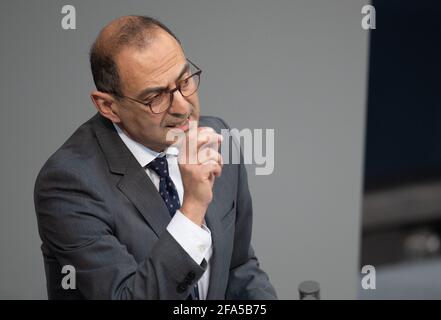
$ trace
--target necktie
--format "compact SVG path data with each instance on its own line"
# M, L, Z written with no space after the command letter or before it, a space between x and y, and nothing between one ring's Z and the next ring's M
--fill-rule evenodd
M176 211L176 210L180 208L180 203L178 193L174 184L172 180L169 175L167 158L165 156L161 157L157 157L146 166L153 171L158 175L160 179L159 186L159 192L164 201L171 216L173 217Z
M158 175L160 179L159 186L159 192L166 205L172 218L176 212L176 210L180 208L180 202L178 193L176 188L169 174L168 167L168 162L165 155L161 157L157 157L146 166L149 169L153 171ZM194 287L194 289L188 299L193 300L199 300L199 295L197 283Z

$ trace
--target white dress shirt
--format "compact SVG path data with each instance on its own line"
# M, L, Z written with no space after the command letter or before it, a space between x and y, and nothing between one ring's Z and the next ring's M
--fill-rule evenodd
M199 295L200 299L205 300L208 292L210 269L210 260L212 253L212 242L211 233L205 223L200 227L189 219L178 209L167 227L167 230L196 263L201 264L204 258L207 262L207 268L198 282ZM133 140L129 137L115 124L114 124L119 136L143 168L159 192L159 184L160 178L155 172L145 167L149 163L159 156L166 155L167 159L170 177L175 185L178 192L180 203L183 203L184 190L177 158L180 150L175 147L169 147L161 153L156 152Z

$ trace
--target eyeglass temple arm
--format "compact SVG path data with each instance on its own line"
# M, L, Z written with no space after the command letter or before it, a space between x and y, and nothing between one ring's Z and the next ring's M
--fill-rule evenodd
M187 61L188 61L195 67L200 71L202 71L200 67L199 67L189 59L187 58L186 57Z

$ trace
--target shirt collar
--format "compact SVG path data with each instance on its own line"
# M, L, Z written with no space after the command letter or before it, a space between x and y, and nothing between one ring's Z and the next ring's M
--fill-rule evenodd
M154 151L147 147L135 141L128 136L123 132L119 126L114 123L113 124L118 134L127 147L142 167L146 166L152 161L156 158L166 155L167 157L172 156L179 156L179 150L177 147L171 146L166 149L162 152L158 152Z

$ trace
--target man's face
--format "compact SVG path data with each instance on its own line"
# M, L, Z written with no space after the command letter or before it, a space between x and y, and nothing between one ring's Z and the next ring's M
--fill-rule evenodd
M174 38L164 31L159 30L154 39L145 49L129 48L123 49L116 57L122 92L124 96L146 102L154 96L157 91L150 92L150 89L174 89L179 81L184 79L191 74L191 70L180 45ZM166 140L167 132L172 129L171 125L182 124L186 119L198 121L200 112L199 101L197 92L188 97L183 97L179 91L175 91L171 107L165 112L158 114L152 113L151 109L139 103L127 99L123 99L116 103L115 110L120 120L119 126L134 140L155 151L162 151L173 142Z

